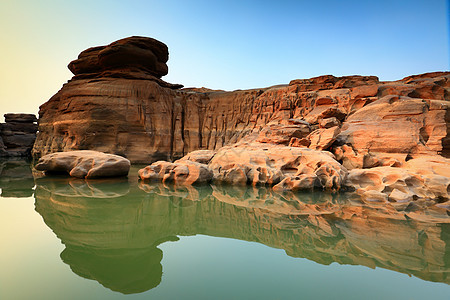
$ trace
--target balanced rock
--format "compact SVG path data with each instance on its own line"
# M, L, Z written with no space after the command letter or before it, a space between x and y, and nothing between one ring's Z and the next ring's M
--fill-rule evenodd
M159 78L168 74L168 68L166 64L169 55L167 46L163 43L151 38L135 36L119 40L108 45L90 48L80 53L77 59L71 62L68 67L74 75L98 73L107 71L114 72L133 69L140 71L144 71Z
M82 178L116 177L125 176L128 174L130 167L130 161L127 159L117 155L102 153L102 152L87 150L79 150L81 151L59 152L46 155L40 158L36 166L35 165L36 170L43 171L50 174L53 173L66 173L73 177Z

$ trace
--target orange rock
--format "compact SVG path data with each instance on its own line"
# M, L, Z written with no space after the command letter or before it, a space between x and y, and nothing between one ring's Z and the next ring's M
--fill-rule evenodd
M309 126L304 124L292 125L270 124L261 130L258 137L257 142L266 143L270 143L288 145L293 138L301 139L306 137L311 131Z
M187 160L180 160L172 164L171 162L161 161L156 162L151 165L139 170L138 172L140 179L144 181L149 180L161 181L164 183L174 182L176 184L180 184L189 185L197 183L202 183L211 181L213 174L211 170L204 164L199 163Z
M336 139L341 130L338 126L334 127L325 129L321 128L314 131L307 137L311 142L309 146L309 148L317 150L327 150Z
M326 118L319 121L319 128L323 128L325 129L337 126L340 127L341 124L339 120L334 117L329 117L331 118Z
M309 139L305 138L301 138L301 139L294 137L292 137L288 145L290 147L303 147L307 148L311 143L311 141Z
M416 99L410 98L391 96L387 96L362 108L350 116L344 123L338 138L342 143L347 143L351 144L353 148L362 151L393 153L444 154L449 151L448 146L447 127L448 121L446 116L450 110L450 105L441 101Z
M419 167L424 164L424 160L417 161L408 164L407 162L404 168L386 167L377 167L369 169L354 169L349 172L347 179L346 185L355 188L357 193L369 200L375 198L393 202L408 202L419 199L431 200L436 199L445 199L450 200L450 177L441 175L442 170L441 167L446 166L448 171L450 164L450 160L443 159L439 162L434 162L435 166L430 166L425 170Z
M296 190L299 186L311 188L315 187L332 190L339 189L344 181L347 172L333 157L331 153L309 149L259 143L250 143L241 145L222 147L210 162L209 167L214 173L214 180L218 182L237 183L244 184L249 183L254 185L259 184L263 184L275 185L285 179L290 182L301 180L302 182L295 185L290 185L285 182L273 188L280 189L288 189L290 186ZM297 177L305 174L309 175L308 179Z

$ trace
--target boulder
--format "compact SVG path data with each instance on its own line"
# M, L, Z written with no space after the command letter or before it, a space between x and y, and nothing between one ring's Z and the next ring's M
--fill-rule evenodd
M337 126L330 128L321 128L314 131L306 138L310 140L310 143L309 148L317 150L324 150L328 149L335 140L340 132L340 128Z
M156 162L142 169L140 169L138 173L141 180L145 181L149 180L160 181L164 183L172 182L176 184L180 184L189 185L199 183L203 183L211 181L213 177L212 171L204 164L184 159L186 160L179 160L174 163L163 161Z
M216 151L212 150L197 150L189 153L185 156L175 162L175 163L185 161L190 161L199 163L204 164L208 164L212 158L213 158L216 153Z
M334 117L329 117L331 118L326 118L319 121L319 128L323 128L325 129L334 127L339 126L339 128L341 124L339 120Z
M310 149L260 143L250 143L241 145L227 146L220 149L208 165L214 174L214 181L235 184L270 185L275 185L275 188L282 188L277 184L289 177L291 181L302 175L308 175L309 179L305 181L304 176L302 178L302 187L313 188L318 188L332 190L339 190L345 179L347 171L334 159L332 153ZM287 186L283 184L284 188Z
M102 153L102 152L87 150L81 150L79 151L59 152L46 155L40 158L35 168L37 171L43 171L48 174L57 173L66 173L73 177L82 178L116 177L127 176L130 168L130 161L127 159L117 155Z

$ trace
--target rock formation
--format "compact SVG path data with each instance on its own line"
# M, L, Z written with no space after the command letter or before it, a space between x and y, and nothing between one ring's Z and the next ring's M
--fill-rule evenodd
M102 152L87 150L82 150L78 151L59 152L46 155L40 158L35 167L36 170L51 174L65 173L73 177L82 178L118 177L123 176L127 176L130 168L130 161L127 159L117 155L101 153Z
M419 169L412 168L408 161L426 156L450 167L450 72L439 72L410 76L398 81L382 82L375 76L349 76L337 77L328 75L307 79L292 80L289 84L266 88L228 92L200 88L180 89L180 85L170 85L159 78L168 72L165 63L169 57L166 45L149 38L131 37L103 46L86 50L68 66L75 75L62 89L40 108L39 134L33 150L34 156L41 156L52 152L87 149L122 155L134 163L150 163L160 160L175 160L195 150L209 150L218 152L208 165L217 181L242 182L276 185L283 190L315 187L335 190L344 187L354 190L370 200L376 193L361 184L355 183L356 178L366 177L358 169L380 168L381 182L409 176L418 180L408 181L405 188L381 185L375 189L389 202L402 197L414 199L426 199L438 197L442 203L449 199L450 186L442 177L450 177L449 172L421 174ZM316 166L308 165L308 170L297 164L293 173L272 167L272 158L260 154L267 148L277 152L314 153L315 159L327 151L326 160L316 159ZM179 178L179 182L194 182L193 177L187 180L189 170L186 160L175 165L167 165L163 172L158 167L145 175L149 178ZM218 158L230 159L218 154L231 149L246 154L225 166ZM431 194L418 191L439 185ZM333 167L320 167L324 162L331 159ZM244 168L238 160L246 160ZM394 170L388 168L402 168L404 171ZM203 168L198 165L194 168L198 171Z
M0 157L29 157L35 141L38 128L36 115L30 114L20 114L10 113L4 115L5 119L5 123L0 123Z

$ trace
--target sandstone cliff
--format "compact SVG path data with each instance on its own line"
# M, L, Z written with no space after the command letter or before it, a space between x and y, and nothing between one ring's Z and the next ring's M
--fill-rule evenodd
M218 151L219 155L211 154L209 166L196 165L188 158L176 165L154 166L142 178L175 179L180 182L191 183L213 179L217 181L275 185L278 190L292 190L316 188L336 190L345 187L355 190L369 201L387 201L406 202L421 199L440 199L444 202L450 199L450 177L447 170L450 164L450 72L439 72L410 76L396 82L380 82L376 76L352 76L336 77L328 75L307 79L292 80L289 84L265 88L230 92L195 88L183 89L160 79L167 71L168 49L164 44L149 38L131 37L100 47L95 47L82 52L77 60L70 63L69 67L75 75L62 89L40 108L39 132L33 151L34 157L54 152L89 149L124 156L134 163L150 163L160 160L174 160L198 149ZM310 148L306 152L297 148ZM239 154L230 155L231 150Z
M333 145L333 149L345 153L344 158L349 166L351 159L361 165L365 153L436 154L450 157L450 111L449 107L450 73L442 72L411 76L395 82L380 82L376 76L355 76L335 77L330 75L292 81L287 85L258 89L227 92L204 89L180 89L180 85L169 84L159 78L167 73L168 50L166 45L153 39L140 37L131 37L113 43L107 46L96 47L83 51L76 60L69 64L69 69L76 75L62 89L40 108L39 134L33 150L34 156L41 156L52 152L87 149L122 155L134 162L148 163L161 159L167 160L181 157L191 151L199 149L216 149L236 142L253 132L262 135L263 142L272 141L274 136L286 135L276 143L296 145L308 145L315 149L327 149ZM288 119L307 121L309 128L306 134L285 135ZM342 145L351 147L343 150Z

